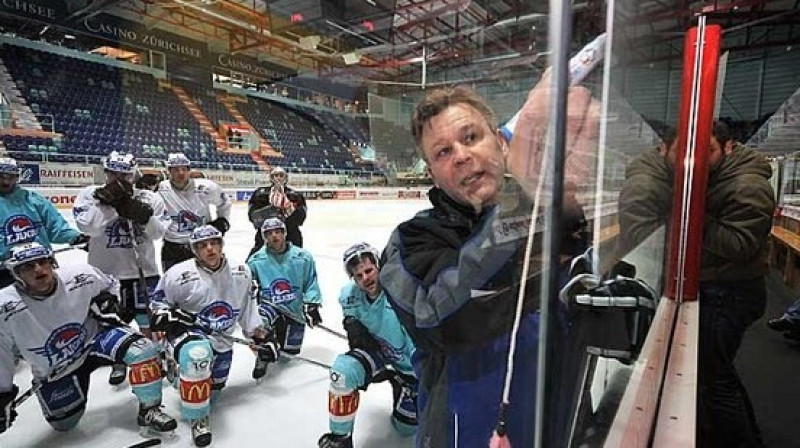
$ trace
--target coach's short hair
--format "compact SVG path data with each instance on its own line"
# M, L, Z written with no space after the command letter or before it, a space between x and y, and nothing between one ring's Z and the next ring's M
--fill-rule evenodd
M497 127L495 115L485 99L471 89L461 86L433 90L423 98L417 105L414 111L411 122L412 134L419 154L423 159L427 160L422 147L422 140L423 128L432 119L448 107L459 104L465 104L476 110L485 120L490 130L495 131Z

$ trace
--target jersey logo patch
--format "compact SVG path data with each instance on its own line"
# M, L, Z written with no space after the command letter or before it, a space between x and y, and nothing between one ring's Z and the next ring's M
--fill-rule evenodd
M401 348L396 348L384 339L375 337L376 341L377 341L380 348L381 354L390 361L398 361L402 360L402 352L405 348L405 342Z
M129 220L120 218L112 223L111 225L106 227L105 233L107 237L107 248L132 248L133 246ZM143 241L141 226L133 225L133 235L136 239L137 244L141 244Z
M65 285L68 292L74 291L74 290L94 283L93 277L87 274L83 273L79 273L67 281Z
M237 313L230 304L224 301L215 301L203 308L198 315L204 326L214 331L223 331L231 327L235 324Z
M176 219L177 223L177 232L190 232L203 223L203 219L190 211L186 210L181 210L178 214Z
M284 278L277 278L270 283L268 291L269 298L272 303L278 303L289 302L295 299L295 294L292 290L291 282Z
M26 215L18 214L8 218L3 225L5 240L5 244L9 246L21 243L34 241L38 234L38 229L35 223Z
M12 301L4 304L0 309L0 317L2 317L3 323L7 321L15 315L19 313L28 309L27 305L21 301Z
M87 336L88 336L86 328L82 324L74 323L68 323L58 328L52 332L43 346L29 349L33 353L47 358L50 366L58 365L67 360L78 358L86 349Z

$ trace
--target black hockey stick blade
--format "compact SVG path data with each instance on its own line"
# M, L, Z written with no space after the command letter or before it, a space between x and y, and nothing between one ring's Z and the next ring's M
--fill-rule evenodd
M160 438L154 438L150 439L145 440L129 446L129 447L126 448L144 448L156 446L161 445L162 441Z

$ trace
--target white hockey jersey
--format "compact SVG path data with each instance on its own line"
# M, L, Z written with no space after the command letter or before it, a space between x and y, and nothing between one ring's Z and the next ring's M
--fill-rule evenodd
M249 337L261 323L254 292L251 272L245 264L230 265L226 259L215 273L197 265L196 259L189 259L173 266L162 277L151 299L150 306L153 312L163 309L177 308L194 314L197 318L197 323L205 329L231 335L237 322L241 325L245 335ZM232 342L223 338L215 337L212 332L209 336L213 349L220 352L232 350Z
M205 179L190 179L187 187L183 190L175 190L169 180L162 181L159 185L158 192L164 200L167 211L171 219L171 223L164 236L165 241L181 244L188 244L190 235L194 228L207 223L213 219L210 210L210 205L214 205L216 209L216 217L223 217L229 221L232 202L228 194L221 189L215 182Z
M11 390L15 370L13 350L15 345L23 357L31 366L35 378L43 379L60 368L59 377L78 368L88 354L99 327L97 321L89 316L89 305L92 298L104 290L118 296L119 284L116 279L87 264L74 264L55 269L58 283L56 290L52 295L43 299L32 297L12 285L0 290L0 391Z
M119 216L113 207L101 204L92 195L99 186L90 186L83 189L77 197L73 208L73 212L77 226L82 232L90 236L88 263L122 280L138 279L138 270L135 250L138 251L145 277L159 275L156 259L154 240L162 238L171 221L161 196L150 191L142 189L134 189L134 197L152 207L153 214L146 225L142 226ZM133 239L131 233L131 224L133 224Z

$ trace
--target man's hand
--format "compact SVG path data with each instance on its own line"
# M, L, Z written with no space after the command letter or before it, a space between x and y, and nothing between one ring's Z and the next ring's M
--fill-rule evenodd
M547 130L550 122L551 76L549 70L531 91L521 111L507 155L506 162L507 169L532 197L535 193L541 166L544 161L544 150L547 143ZM582 87L571 87L568 92L567 124L566 129L566 152L565 181L570 181L579 186L590 178L595 166L600 118L600 103L592 98L590 91Z

